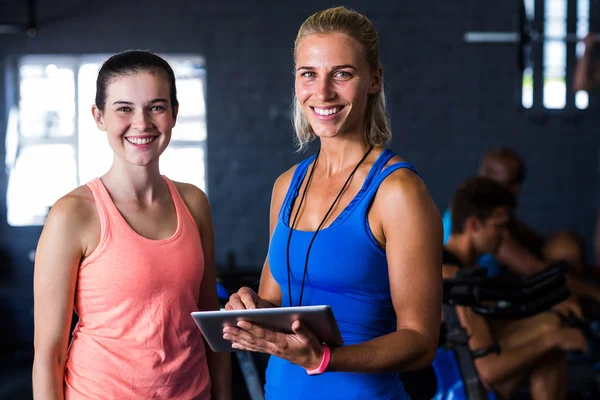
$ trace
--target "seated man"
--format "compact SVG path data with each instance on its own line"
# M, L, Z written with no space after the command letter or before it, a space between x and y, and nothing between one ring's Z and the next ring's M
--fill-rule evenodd
M541 258L541 248L543 244L543 238L521 221L514 216L508 224L508 234L503 241L495 255L485 254L477 261L477 265L488 270L488 276L496 276L509 272L514 275L526 276L540 271L546 267ZM489 151L484 155L477 175L490 178L504 185L514 196L515 202L525 179L526 173L525 163L517 153L509 149L502 148ZM445 214L443 219L444 225L444 242L446 242L452 230L452 217L449 209Z
M542 249L545 240L524 222L513 216L507 226L507 233L498 250L494 255L487 253L477 259L476 265L488 269L488 276L506 275L511 276L527 276L545 269L548 264L543 260ZM479 171L479 176L490 178L500 183L514 195L515 202L526 177L526 165L520 156L512 150L504 148L488 151L482 160ZM568 287L574 294L579 295L594 293L595 289L586 280L568 273L567 278ZM452 214L449 209L444 216L444 242L446 243L452 229ZM494 323L494 331L500 331L508 326L503 322ZM572 308L573 304L568 302L558 308L562 310ZM600 304L600 296L593 299Z
M561 327L561 319L554 313L545 313L529 318L530 323L501 340L493 336L489 320L475 313L470 307L457 307L458 316L469 337L469 347L473 350L489 348L497 341L501 350L499 354L492 353L475 360L476 367L484 386L502 398L509 398L524 380L529 379L532 399L550 399L565 398L567 393L565 352L572 350L587 351L587 341L578 329ZM443 263L443 278L452 278L460 268L474 268L477 259L484 253L496 254L507 234L511 211L514 206L514 197L504 186L489 178L475 177L466 180L458 189L452 202L452 232L444 248Z

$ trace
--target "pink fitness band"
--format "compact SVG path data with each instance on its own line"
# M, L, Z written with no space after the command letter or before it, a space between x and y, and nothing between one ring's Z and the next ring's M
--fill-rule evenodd
M320 364L316 369L308 370L307 368L307 374L312 375L318 375L323 373L327 369L330 359L330 350L326 343L322 343L323 352L323 356Z

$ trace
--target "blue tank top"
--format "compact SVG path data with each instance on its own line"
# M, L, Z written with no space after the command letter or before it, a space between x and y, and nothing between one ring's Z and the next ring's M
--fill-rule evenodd
M391 298L387 263L385 250L378 244L369 227L367 213L380 184L392 172L403 167L416 172L413 166L406 162L395 163L381 170L395 153L386 148L380 155L372 167L359 192L331 225L319 231L310 252L302 305L331 305L345 345L361 343L396 331L396 317ZM304 369L272 355L266 373L265 395L267 399L345 399L404 400L409 399L397 373L366 374L362 373L328 372L318 376L309 376ZM269 248L270 271L282 290L282 306L289 306L286 250L292 206L298 196L300 186L315 155L298 164L280 211ZM298 305L307 249L314 232L293 230L290 246L291 291L293 305Z

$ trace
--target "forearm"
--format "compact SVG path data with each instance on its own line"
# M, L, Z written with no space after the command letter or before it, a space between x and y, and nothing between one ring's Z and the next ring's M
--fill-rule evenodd
M476 367L479 373L487 382L491 383L498 382L515 375L526 372L540 357L555 347L555 344L550 340L543 338L539 340L533 340L524 345L508 349L501 349L500 354L489 354L481 358L475 360Z
M272 308L279 307L281 306L274 303L271 301L266 300L262 298L260 298L259 301L258 308Z
M207 364L211 380L211 398L217 400L230 400L232 395L231 386L231 357L230 353L214 353L205 341Z
M589 283L573 276L567 273L566 278L568 287L571 292L578 297L585 297L590 298L596 302L600 303L600 289L598 286Z
M533 254L522 247L512 239L508 238L502 242L497 255L497 258L500 263L507 266L513 272L522 276L527 276L540 271L546 268L546 264Z
M404 371L420 369L430 365L435 354L435 347L437 343L431 343L421 334L413 330L405 329L359 344L334 348L331 349L331 357L327 372L363 372L367 373Z
M64 400L64 364L54 356L52 359L43 357L36 355L34 361L32 372L32 376L33 396L35 400Z
M592 65L591 60L591 53L587 48L582 58L578 60L576 64L574 73L573 90L576 91L585 90L589 90L591 85L591 81L590 77Z

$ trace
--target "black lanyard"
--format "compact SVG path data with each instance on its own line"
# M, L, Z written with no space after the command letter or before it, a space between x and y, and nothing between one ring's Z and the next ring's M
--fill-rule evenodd
M345 182L343 186L323 218L317 229L314 233L308 247L305 261L302 281L299 302L298 306L302 306L302 301L309 256L312 245L318 233L326 221L334 207L346 188L355 173L359 167L367 157L373 148L372 145L355 167ZM291 281L290 254L290 244L292 235L298 215L305 198L314 173L315 167L321 150L319 150L312 165L303 194L291 225L288 237L286 249L287 263L288 293L290 306L292 306Z

